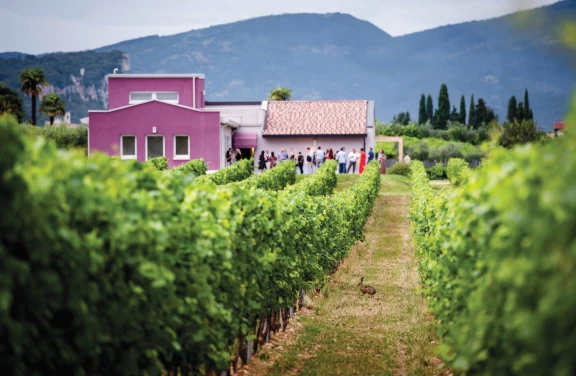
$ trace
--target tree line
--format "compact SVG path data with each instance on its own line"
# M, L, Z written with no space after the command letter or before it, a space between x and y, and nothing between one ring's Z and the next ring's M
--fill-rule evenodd
M498 117L490 106L487 105L486 101L482 98L475 99L474 94L471 95L468 107L464 94L460 99L459 108L451 104L447 84L442 84L438 95L437 108L434 108L433 97L429 94L427 96L423 93L420 98L417 123L421 125L428 123L435 129L439 129L443 130L448 129L449 123L453 122L468 126L473 129L477 129L484 124L487 125L494 121L498 121ZM516 97L512 96L509 101L507 117L507 122L514 121L533 120L533 113L529 103L529 96L527 88L524 97L524 102L517 103ZM392 120L392 123L397 123L403 125L409 125L412 121L410 111L397 113Z
M41 95L43 87L48 85L43 68L27 68L22 71L19 77L20 81L20 91L31 98L31 124L36 126L37 120L37 98ZM10 114L15 117L21 124L25 118L22 106L22 101L18 93L10 89L2 82L0 82L0 115L5 113ZM65 103L57 93L50 93L43 97L38 111L42 114L47 115L50 121L50 125L52 125L56 116L65 114Z

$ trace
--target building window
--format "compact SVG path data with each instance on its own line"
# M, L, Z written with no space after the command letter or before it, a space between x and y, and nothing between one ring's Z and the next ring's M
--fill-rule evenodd
M146 137L146 160L157 157L164 157L164 137L160 135L161 136L155 135L150 135Z
M122 135L121 138L121 159L135 159L137 158L136 151L136 136L132 135Z
M179 92L131 92L130 97L129 104L137 104L155 100L161 101L169 103L178 104L179 102Z
M154 94L156 94L156 98L157 100L171 103L178 103L178 92L158 92Z
M131 92L130 95L130 104L140 103L148 101L151 101L153 97L153 93L149 92Z
M190 159L189 146L189 135L174 135L174 160L185 160Z

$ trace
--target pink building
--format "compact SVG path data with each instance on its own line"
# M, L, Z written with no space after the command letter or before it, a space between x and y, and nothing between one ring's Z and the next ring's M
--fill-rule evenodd
M167 156L169 168L193 159L204 158L210 171L225 167L225 152L229 147L240 148L244 157L256 156L262 149L279 152L280 148L291 149L305 153L307 146L315 150L319 145L324 149L346 147L347 150L374 147L374 102L365 100L341 101L238 102L205 102L205 77L199 74L112 74L108 77L108 111L89 111L89 154L98 151L128 159L143 161L156 156Z

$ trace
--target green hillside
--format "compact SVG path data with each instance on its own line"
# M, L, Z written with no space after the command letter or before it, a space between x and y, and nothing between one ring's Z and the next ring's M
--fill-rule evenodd
M0 58L0 82L4 82L11 89L16 90L20 89L19 75L25 68L39 67L43 68L48 82L51 86L44 90L46 94L54 88L67 104L66 109L72 111L72 121L78 123L79 119L86 116L89 109L103 109L107 94L107 90L104 79L106 74L112 73L115 67L121 69L125 57L123 52L117 51L101 52L86 51L71 53L58 53L35 56L28 55L18 58ZM30 119L30 99L22 95L26 118ZM39 115L39 124L43 124L47 118Z

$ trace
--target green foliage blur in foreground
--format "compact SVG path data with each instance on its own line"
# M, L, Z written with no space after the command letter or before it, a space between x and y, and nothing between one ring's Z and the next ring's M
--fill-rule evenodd
M482 167L468 174L468 182L456 188L443 190L441 194L432 190L421 162L412 162L413 199L410 213L419 261L419 269L430 308L439 324L441 356L456 373L491 375L572 375L576 373L576 259L576 138L574 133L544 145L528 145L509 150L495 149Z
M360 238L378 192L380 180L378 164L370 163L354 187L331 196L312 196L301 190L293 192L218 186L211 182L189 183L184 173L161 174L145 164L97 155L88 159L75 152L58 150L54 144L22 137L14 121L3 118L0 122L0 177L0 357L5 374L159 375L164 371L201 374L227 369L235 341L254 332L258 318L294 304L299 290L311 288L325 281L327 272L346 254L353 243Z

